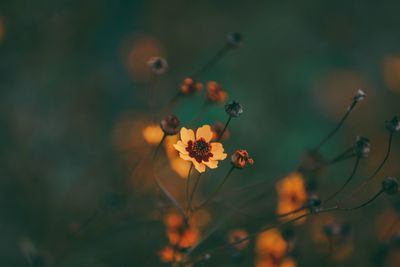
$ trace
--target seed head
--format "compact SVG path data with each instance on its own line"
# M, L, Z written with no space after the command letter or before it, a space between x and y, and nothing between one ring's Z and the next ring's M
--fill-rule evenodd
M242 45L243 39L242 35L240 33L236 32L232 32L228 34L226 40L228 45L230 45L232 47L240 47Z
M161 75L165 73L166 72L168 68L168 64L166 60L164 58L158 57L153 57L149 59L148 64L152 72L157 75Z
M399 131L400 131L400 122L398 117L396 116L394 116L391 120L387 121L386 122L386 127L389 131L393 133Z
M235 101L231 101L231 102L225 105L225 110L228 115L232 117L238 117L242 114L244 110L242 105L239 103Z
M394 195L398 193L399 189L399 182L397 178L389 176L390 177L385 177L383 181L382 182L382 190L389 195Z
M355 102L359 102L365 99L366 95L364 91L360 89L358 89L357 93L353 98L353 99Z
M161 120L160 125L161 129L163 130L164 134L169 135L174 135L178 133L180 129L180 123L179 119L175 116L174 115L170 115Z
M369 139L366 138L361 136L357 136L356 138L355 147L355 151L358 157L364 158L368 157L368 156L370 152L370 144Z

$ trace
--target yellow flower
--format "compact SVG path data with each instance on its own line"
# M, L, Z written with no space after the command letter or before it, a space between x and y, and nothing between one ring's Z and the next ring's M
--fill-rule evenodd
M175 149L179 151L179 154L181 158L187 161L191 161L198 172L199 170L200 173L205 172L206 166L212 169L218 168L218 160L224 160L227 156L221 143L217 142L211 142L213 135L210 125L205 125L199 128L198 128L195 135L194 131L190 129L182 128L180 132L181 140L174 145Z
M294 172L282 179L278 182L276 187L278 195L278 199L277 214L284 214L292 212L299 209L303 207L307 199L307 194L304 181L302 174L298 172ZM285 217L285 219L292 219L297 217L306 213L305 209ZM305 220L299 220L298 223L300 223Z

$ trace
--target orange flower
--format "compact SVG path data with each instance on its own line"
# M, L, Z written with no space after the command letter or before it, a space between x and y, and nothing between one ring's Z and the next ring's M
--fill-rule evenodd
M303 207L307 199L307 193L305 187L303 176L299 172L295 172L280 180L277 184L276 188L278 195L278 201L277 214L285 214L294 211ZM299 216L305 213L307 211L303 210L285 217L287 219L291 219Z
M284 239L279 231L275 229L272 229L261 233L257 236L256 245L256 253L260 256L268 256L277 261L283 258L287 250L288 244Z
M167 246L159 252L160 257L162 262L168 263L173 262L179 262L183 259L183 255L179 252L173 249L172 247L168 246Z
M195 137L194 130L183 128L181 129L180 134L181 140L177 142L174 146L176 150L178 150L181 158L187 161L191 161L198 172L199 170L200 173L205 172L206 166L212 169L218 168L218 160L224 160L227 156L221 143L215 142L210 142L213 136L210 125L205 125L197 129Z
M251 165L255 164L253 159L249 157L249 153L245 150L239 149L234 152L231 157L231 162L235 168L242 169L246 166L247 163Z
M184 95L188 95L196 93L198 93L202 90L203 86L201 82L196 81L191 78L185 78L181 86L181 93Z
M159 125L151 124L153 125L149 125L143 129L143 136L146 142L152 145L157 145L161 140L164 134L162 130Z
M206 95L209 101L214 103L218 103L219 104L224 103L227 97L227 93L223 90L220 84L214 81L211 81L207 83L207 93Z

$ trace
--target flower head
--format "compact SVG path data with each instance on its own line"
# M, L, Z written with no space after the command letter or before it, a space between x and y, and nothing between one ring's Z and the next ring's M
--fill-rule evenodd
M284 214L289 213L302 208L305 207L306 201L308 200L308 196L302 174L298 172L295 172L282 179L277 183L276 188L278 195L278 201L277 214ZM287 219L291 219L301 215L307 211L303 210L302 211L296 212L286 217ZM300 220L296 222L302 222Z
M227 97L227 93L225 92L220 84L214 81L209 81L207 84L207 95L206 93L207 98L210 102L219 104L224 103Z
M174 115L170 115L160 121L160 126L164 133L164 134L169 135L174 135L178 133L180 128L179 127L180 123L179 119L175 116Z
M161 75L165 73L166 72L168 68L168 64L166 60L164 58L158 57L152 57L148 62L148 64L152 72L157 75Z
M182 128L180 132L181 140L177 142L174 146L176 150L178 150L181 158L187 161L191 161L198 172L199 170L200 173L205 172L206 166L212 169L217 168L219 160L224 160L227 155L224 151L222 144L218 142L211 142L212 137L212 133L210 125L205 125L199 128L198 128L195 135L194 131L190 129Z
M394 195L398 193L399 191L399 182L396 177L392 177L388 176L390 177L385 177L383 181L382 182L382 190L389 195Z
M353 99L355 102L359 102L365 99L366 95L364 91L360 89L358 89L357 93L353 98Z
M243 39L242 35L240 33L236 32L232 32L228 34L226 40L228 45L232 47L238 47L242 45Z
M370 144L369 139L366 138L361 136L357 136L355 144L355 151L358 157L364 158L368 157L368 156L370 152Z
M243 112L244 111L243 106L239 103L235 101L233 101L225 105L225 110L228 115L232 117L236 117L240 116Z
M395 132L400 131L400 121L398 117L396 116L394 116L390 121L386 121L386 128L391 132Z
M198 93L202 90L203 86L204 85L200 82L196 81L189 77L187 78L185 78L182 84L180 89L182 94L184 95L188 95Z
M239 149L234 152L231 157L231 161L234 167L238 168L239 169L243 169L246 165L247 163L251 165L255 164L254 163L254 161L251 157L250 159L248 152L245 150Z

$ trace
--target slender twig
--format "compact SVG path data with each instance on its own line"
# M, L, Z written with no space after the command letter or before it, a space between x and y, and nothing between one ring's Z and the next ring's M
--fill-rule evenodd
M199 174L196 178L196 180L191 193L189 199L189 208L192 212L193 210L192 205L192 201L194 197L195 193L199 183L201 175L201 173L199 173Z
M346 208L338 207L337 210L346 211L350 211L359 209L366 206L372 202L377 198L384 192L382 188L381 190L376 193L372 198L365 202L357 206L349 208Z
M287 216L292 215L301 211L307 209L307 206L303 206L299 208L286 213L278 214L277 215L278 218L286 217Z
M191 163L188 173L186 181L186 191L185 189L186 206L187 204L186 211L190 210L189 209L189 195L190 179L190 175L193 167L193 163Z
M359 165L360 159L360 157L357 157L357 158L354 165L353 169L350 175L342 186L335 192L327 198L324 202L328 202L329 201L339 194L347 185L353 178L356 172Z
M199 210L208 204L217 194L221 189L225 183L228 179L230 175L236 167L232 166L226 175L217 187L205 201L198 207L194 210Z
M177 209L180 212L184 219L185 224L187 224L187 217L185 212L183 208L179 203L172 195L164 186L161 182L155 170L155 164L158 153L165 139L166 135L164 135L157 147L153 156L152 165L152 173L157 186L167 199L171 200L170 201Z
M225 124L225 125L220 135L218 136L217 141L220 141L222 138L232 118L232 116L229 116L229 117L226 123Z
M354 152L354 146L351 146L351 147L347 149L343 152L328 162L329 166L331 164L333 164L342 160L348 156L349 156L349 153Z
M226 53L230 50L230 46L227 44L226 44L207 62L204 66L194 73L193 73L192 77L196 77L200 76L204 74L210 69L219 61L224 57Z
M383 159L374 172L371 176L370 176L354 190L352 194L345 198L343 201L350 199L358 192L368 184L370 183L373 178L377 175L387 161L390 155L391 151L392 142L393 136L393 132L390 132L389 137L388 143L387 150Z
M326 142L332 137L333 137L338 130L342 127L347 118L358 102L354 98L351 104L348 108L346 112L338 124L323 140L316 146L315 150L319 150L322 145Z

